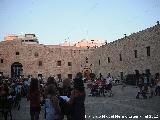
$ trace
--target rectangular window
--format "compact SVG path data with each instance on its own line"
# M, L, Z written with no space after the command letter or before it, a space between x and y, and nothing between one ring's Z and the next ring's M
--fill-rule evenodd
M61 74L57 74L57 78L60 79L61 79Z
M38 74L38 78L42 78L44 76L42 74Z
M147 51L147 56L150 56L150 46L146 47Z
M61 66L61 61L57 61L57 66Z
M38 53L36 51L34 55L36 57L38 57Z
M68 74L68 78L71 79L72 79L72 74Z
M134 53L136 59L137 57L137 50L134 50Z
M150 69L146 69L145 72L146 74L150 74Z
M119 54L120 61L122 61L122 56L123 55Z
M1 59L1 63L3 63L3 59Z
M86 63L88 63L88 57L84 58L86 59Z
M16 55L19 55L19 52L16 52Z
M39 66L42 66L42 61L39 61Z
M72 66L72 63L70 62L68 62L68 66Z
M3 72L0 72L0 76L3 76Z
M101 63L101 62L99 59L99 67Z
M110 63L110 57L108 57L108 63Z

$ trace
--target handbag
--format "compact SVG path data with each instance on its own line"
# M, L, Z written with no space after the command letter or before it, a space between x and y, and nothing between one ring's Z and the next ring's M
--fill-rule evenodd
M60 97L59 98L59 103L61 110L61 112L65 115L69 115L73 113L73 105L67 103L67 101Z

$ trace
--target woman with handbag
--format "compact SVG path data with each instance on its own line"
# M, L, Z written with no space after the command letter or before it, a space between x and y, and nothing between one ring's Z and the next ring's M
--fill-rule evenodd
M63 119L61 117L61 111L59 103L59 100L57 96L55 95L57 95L56 92L56 88L54 84L50 84L52 85L48 85L46 89L46 93L47 93L45 100L45 109L46 115L45 113L46 117L46 120L59 120Z

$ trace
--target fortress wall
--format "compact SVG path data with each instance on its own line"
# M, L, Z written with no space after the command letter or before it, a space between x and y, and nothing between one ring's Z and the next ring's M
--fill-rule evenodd
M120 76L120 72L123 72L124 75L128 74L132 74L135 73L135 70L139 70L140 73L145 72L146 69L150 69L151 73L154 74L158 71L160 73L160 47L160 25L156 25L156 26L151 27L136 33L132 34L131 35L126 37L107 44L95 50L95 51L92 56L96 56L94 60L94 70L96 74L102 73L102 75L107 76L108 73L112 73L110 74L115 77ZM147 47L150 46L150 56L147 56L147 52L146 47ZM135 50L137 50L137 58L135 58L134 51ZM119 53L122 57L122 61L120 61ZM110 63L108 63L108 57L110 57ZM98 63L99 59L101 62L100 66Z

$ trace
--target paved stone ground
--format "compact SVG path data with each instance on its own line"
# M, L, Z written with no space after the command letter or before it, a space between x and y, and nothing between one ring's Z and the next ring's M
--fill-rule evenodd
M133 86L129 86L125 87L122 91L120 84L119 86L113 86L113 90L114 96L112 97L107 97L109 96L103 97L91 97L87 96L86 99L85 103L86 107L86 119L88 120L101 119L108 120L112 120L113 115L118 115L120 118L117 120L123 120L123 117L127 117L126 120L127 120L131 119L129 118L130 116L137 117L139 117L135 119L140 120L146 120L147 118L144 118L148 116L148 119L151 119L150 117L155 117L154 119L160 120L160 96L154 96L153 98L149 99L135 99L136 94L138 90L138 88L136 88ZM14 110L12 111L13 117L14 120L30 120L29 109L29 103L26 99L22 99L21 103L21 107L20 111ZM43 112L41 112L40 116L40 120L42 120L44 119L43 114ZM87 94L89 93L89 89L86 89ZM107 118L107 117L111 117L112 118ZM97 118L100 117L101 115L101 118Z
M115 115L119 115L122 120L123 118L123 116L128 118L124 118L128 120L130 116L138 116L138 120L145 120L145 116L150 115L152 116L147 116L150 117L154 117L156 118L158 114L159 116L159 120L160 120L160 96L156 96L150 99L136 99L135 97L137 93L138 89L133 86L128 86L122 90L121 87L122 86L114 86L113 89L114 96L112 97L100 97L96 98L94 97L90 97L86 99L86 116L88 120L93 119L99 119L95 116L99 117L103 115L103 118L103 119L107 119L109 120L113 118L106 118ZM101 119L102 119L102 118L98 118Z

